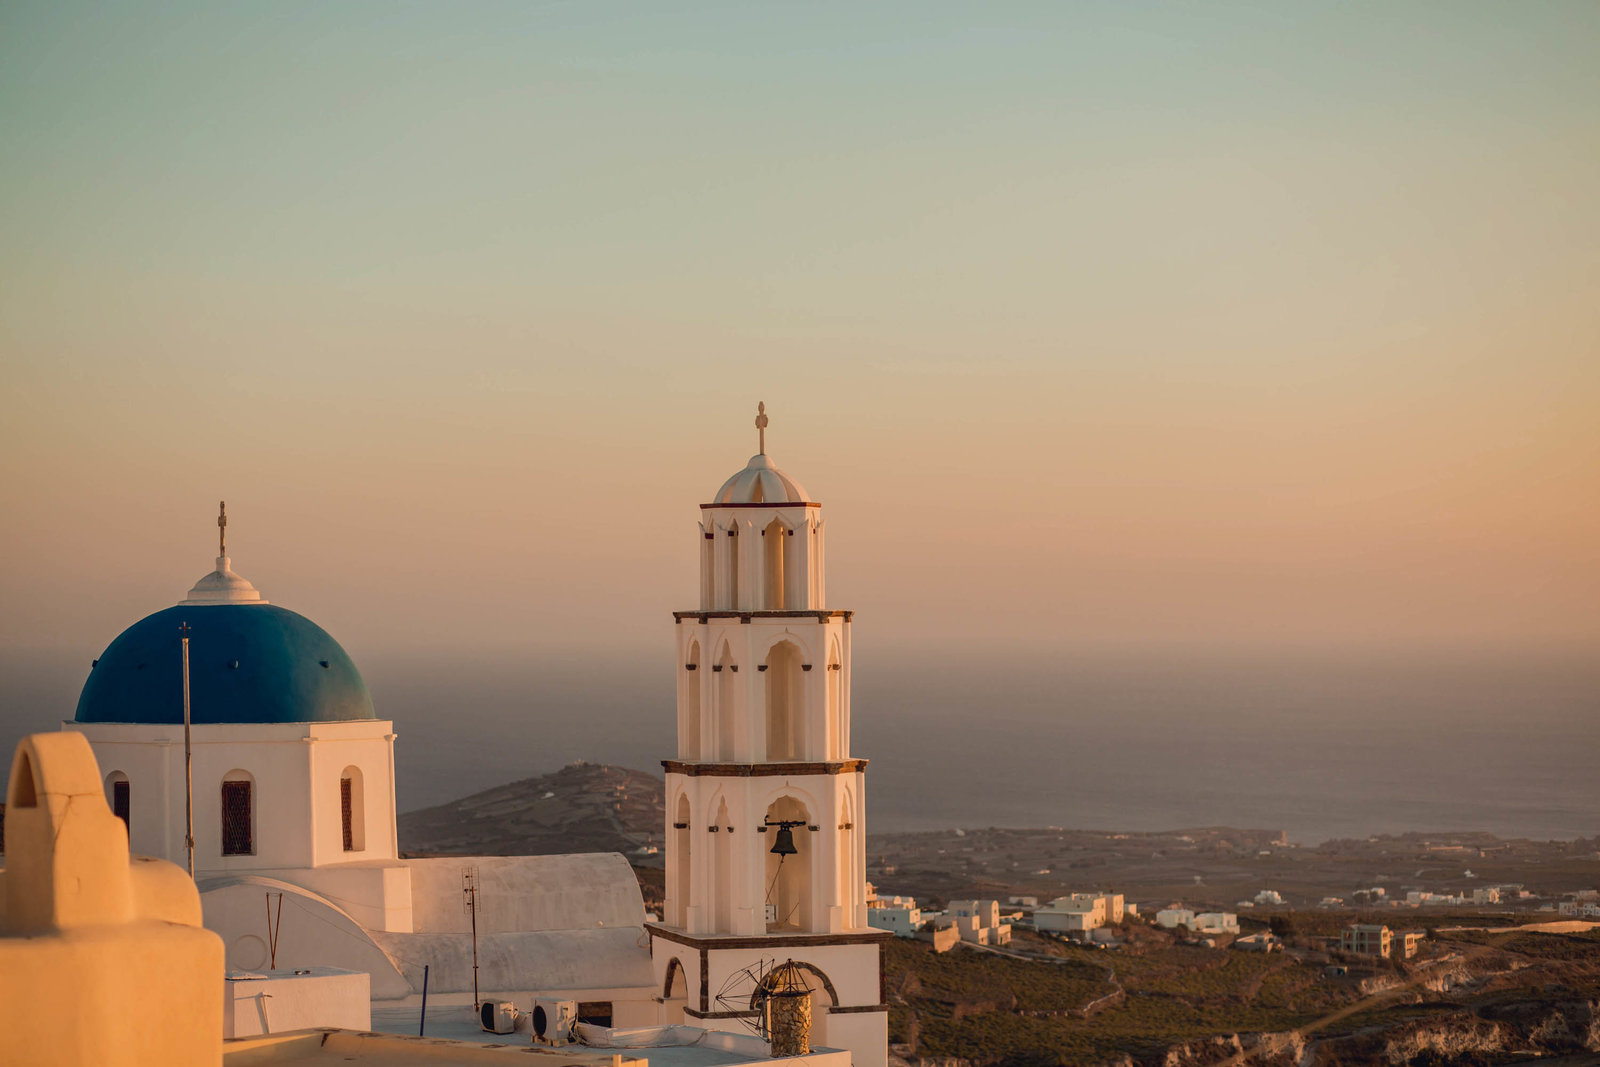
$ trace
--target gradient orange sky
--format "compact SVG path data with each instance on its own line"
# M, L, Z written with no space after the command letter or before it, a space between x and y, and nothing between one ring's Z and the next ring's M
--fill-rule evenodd
M0 642L95 655L126 624L177 599L212 564L216 500L228 499L234 565L270 598L321 621L356 654L423 647L668 649L671 609L694 606L697 506L753 452L755 401L770 405L769 452L826 505L831 603L863 612L858 636L886 646L1047 650L1085 643L1596 647L1600 632L1600 5L1570 4L877 6L837 5L175 5L114 11L22 2L0 15Z

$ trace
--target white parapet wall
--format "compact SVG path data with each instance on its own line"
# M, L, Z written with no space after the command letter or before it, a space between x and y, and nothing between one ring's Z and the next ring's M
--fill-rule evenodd
M239 1038L314 1028L335 1028L357 1031L371 1030L371 998L368 974L326 967L298 969L227 973L224 983L224 1038Z

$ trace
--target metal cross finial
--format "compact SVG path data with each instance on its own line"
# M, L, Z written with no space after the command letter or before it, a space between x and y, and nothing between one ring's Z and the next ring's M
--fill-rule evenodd
M758 430L759 440L759 453L765 455L765 430L769 422L768 418L765 412L765 406L764 402L758 402L758 414L754 423Z
M217 525L219 528L219 556L226 556L226 544L225 540L227 523L225 507L225 500L219 503L219 516L217 520Z

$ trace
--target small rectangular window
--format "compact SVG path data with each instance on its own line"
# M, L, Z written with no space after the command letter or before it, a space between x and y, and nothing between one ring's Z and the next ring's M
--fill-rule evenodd
M577 1021L596 1026L608 1028L612 1026L613 1012L613 1002L580 1002L577 1006Z
M126 830L131 834L130 809L130 783L125 780L119 780L112 783L112 805L113 813L124 822Z
M227 781L222 784L222 855L249 855L254 853L253 838L252 786L249 781Z

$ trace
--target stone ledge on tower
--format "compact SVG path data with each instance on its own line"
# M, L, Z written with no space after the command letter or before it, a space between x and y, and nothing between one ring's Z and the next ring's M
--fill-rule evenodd
M756 777L779 776L829 775L864 773L869 761L864 758L838 761L750 763L715 761L692 761L662 760L661 764L668 774L680 774L690 777Z

